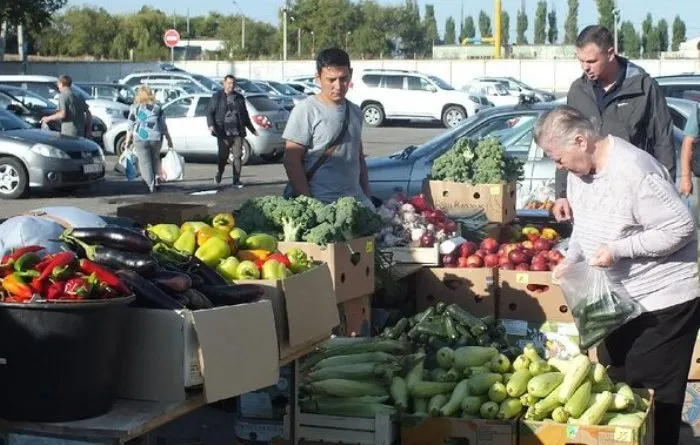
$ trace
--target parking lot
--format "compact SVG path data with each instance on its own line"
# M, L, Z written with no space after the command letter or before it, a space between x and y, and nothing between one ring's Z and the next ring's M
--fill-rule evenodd
M257 164L243 166L243 180L248 186L241 190L228 187L231 181L231 168L228 167L220 188L216 188L213 179L216 170L215 159L203 159L187 162L185 180L180 182L165 184L157 195L145 194L145 187L140 179L130 182L113 170L118 159L114 156L108 156L107 161L107 175L105 181L95 185L69 192L55 192L33 193L28 198L16 200L3 200L0 209L0 218L4 218L42 207L72 205L102 215L115 215L118 206L132 203L157 201L162 202L189 202L206 204L219 209L233 209L248 197L280 193L286 177L282 164ZM396 122L380 128L364 128L363 140L366 153L370 156L383 156L394 152L412 144L418 145L447 130L436 124Z

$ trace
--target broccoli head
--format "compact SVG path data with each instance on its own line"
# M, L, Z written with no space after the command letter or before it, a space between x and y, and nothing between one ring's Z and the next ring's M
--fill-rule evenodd
M323 222L310 230L303 235L303 241L316 244L323 246L331 243L335 243L344 241L344 237L339 228L327 222Z
M245 202L235 214L236 220L236 225L249 233L254 232L263 232L273 234L278 232L279 228L274 216L274 211L284 199L276 196L265 196L250 199Z
M325 222L332 224L334 224L335 220L335 210L333 206L324 203L314 198L302 195L296 198L294 200L305 205L312 209L315 214L316 222L318 224Z
M353 197L348 196L339 199L334 203L335 211L335 225L342 234L344 239L348 241L357 238L374 235L383 229L381 218L376 212L369 208Z
M274 220L282 228L282 240L289 242L300 241L302 234L316 225L316 216L313 208L297 200L286 200L278 206L277 206L273 213Z

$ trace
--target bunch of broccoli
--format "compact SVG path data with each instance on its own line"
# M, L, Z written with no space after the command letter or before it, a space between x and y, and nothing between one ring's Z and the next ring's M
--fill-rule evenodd
M344 197L329 206L313 198L303 196L292 199L286 199L275 195L249 199L236 213L237 225L248 232L264 232L276 235L281 241L304 241L324 245L329 243L342 242L366 236L372 236L382 230L382 221L378 214L352 197Z
M434 161L430 177L435 180L475 184L499 184L517 181L523 176L523 163L519 160L506 154L505 149L500 140L494 137L489 137L478 141L463 138L457 141L452 148Z

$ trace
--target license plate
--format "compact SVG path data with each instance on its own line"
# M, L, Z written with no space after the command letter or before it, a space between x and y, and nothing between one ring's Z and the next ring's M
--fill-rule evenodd
M98 173L102 172L102 165L100 164L86 164L88 165L83 165L83 172L86 174Z

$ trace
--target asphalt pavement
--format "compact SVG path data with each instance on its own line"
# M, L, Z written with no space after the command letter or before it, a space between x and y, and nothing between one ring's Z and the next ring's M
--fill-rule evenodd
M214 211L235 209L244 201L250 197L281 193L287 179L282 164L256 164L243 166L242 181L247 185L242 189L231 188L231 166L227 168L220 187L216 187L213 179L216 172L215 158L187 160L185 180L177 182L164 184L157 194L148 194L142 180L128 181L123 176L113 170L118 158L110 155L107 159L107 174L105 180L91 186L69 191L58 191L32 192L29 197L17 200L0 200L0 218L6 218L31 210L49 206L76 206L88 211L105 216L115 216L118 206L143 202L169 202L206 204ZM418 145L445 131L440 125L417 123L393 123L379 128L366 128L363 132L363 142L366 154L370 156L380 156L387 155L413 144Z

